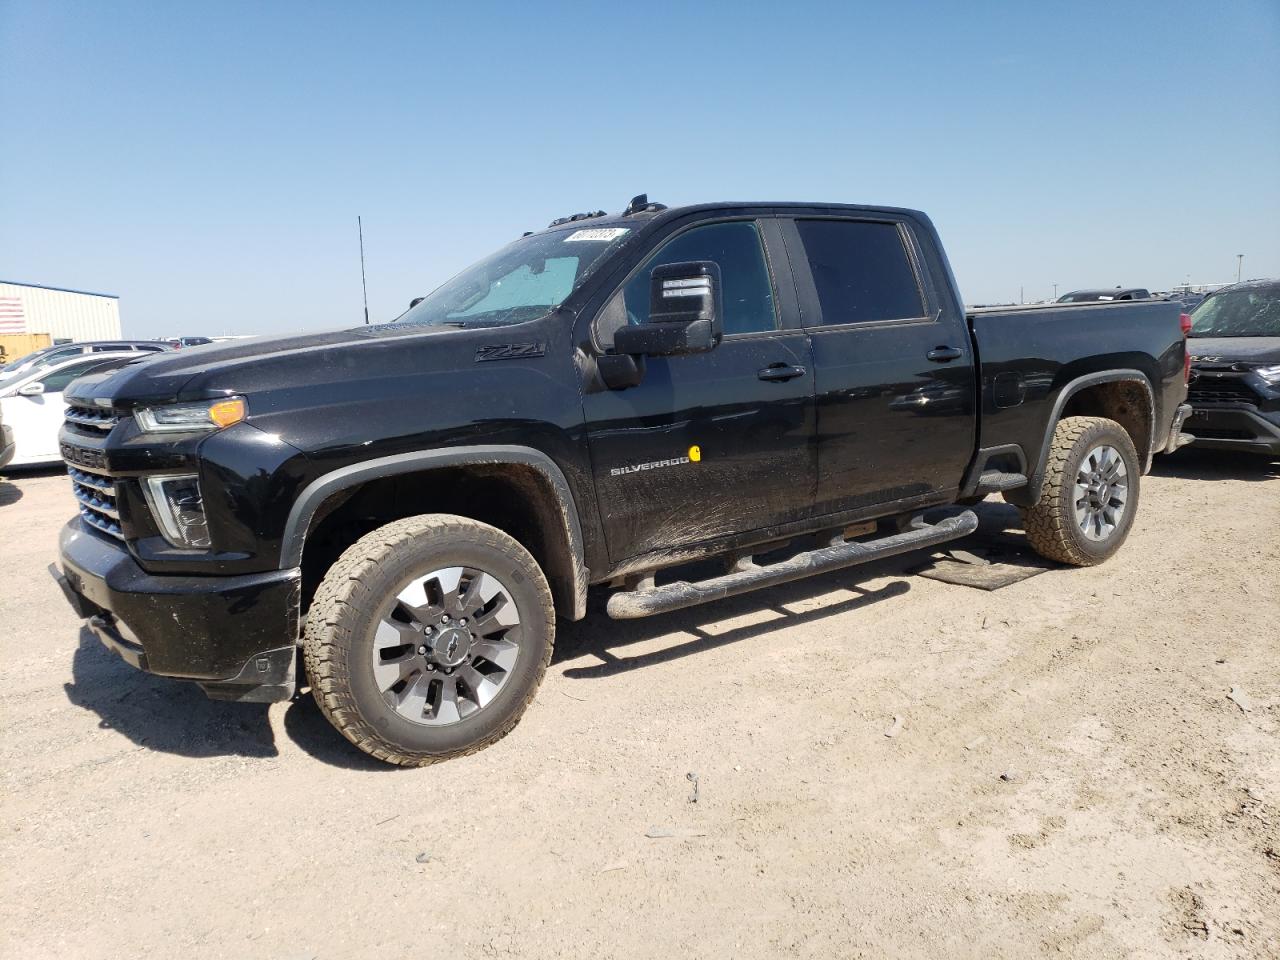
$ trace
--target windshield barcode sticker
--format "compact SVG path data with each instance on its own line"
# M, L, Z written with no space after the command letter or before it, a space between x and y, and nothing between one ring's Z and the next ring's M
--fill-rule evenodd
M581 242L585 241L602 242L610 242L629 232L629 228L596 228L592 229L580 229L566 237L564 242Z

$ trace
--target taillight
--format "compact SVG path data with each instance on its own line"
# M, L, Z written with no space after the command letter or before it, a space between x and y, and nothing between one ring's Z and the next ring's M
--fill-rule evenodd
M1184 338L1188 337L1192 327L1192 323L1191 316L1185 312L1180 315L1180 322L1182 335Z

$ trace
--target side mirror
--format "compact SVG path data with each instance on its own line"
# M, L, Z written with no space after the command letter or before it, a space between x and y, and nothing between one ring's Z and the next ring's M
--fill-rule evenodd
M654 268L651 275L649 317L648 322L619 328L613 336L616 353L643 356L673 356L709 351L722 340L721 279L718 265L710 261L692 261L662 265Z
M39 381L30 383L24 385L18 389L17 394L24 396L39 396L45 394L45 385Z
M409 309L412 309L425 300L425 297L416 297L411 300L409 305Z

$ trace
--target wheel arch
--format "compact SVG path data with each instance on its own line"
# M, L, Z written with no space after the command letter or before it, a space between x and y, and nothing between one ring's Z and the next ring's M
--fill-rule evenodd
M1045 480L1045 473L1056 426L1066 416L1097 416L1117 421L1128 433L1142 461L1142 473L1148 472L1151 465L1155 435L1155 394L1149 376L1137 369L1120 369L1087 374L1070 381L1059 391L1045 426L1044 436L1026 487L1004 494L1007 501L1019 505L1030 506L1038 500Z
M522 543L544 570L560 614L575 620L585 617L588 578L579 516L572 492L561 468L540 450L514 445L476 445L401 454L347 465L316 478L304 488L291 507L282 540L281 567L304 566L304 553L327 521L338 519L343 508L362 493L389 501L374 513L386 522L417 513L454 512L499 527ZM432 503L423 502L435 492L451 490L450 498ZM481 504L475 492L498 493L493 503Z

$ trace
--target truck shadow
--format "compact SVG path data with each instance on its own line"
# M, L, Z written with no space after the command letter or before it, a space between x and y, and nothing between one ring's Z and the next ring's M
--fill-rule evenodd
M1172 478L1202 480L1240 480L1254 482L1280 479L1280 458L1234 451L1197 449L1194 444L1173 454L1156 456L1151 471L1152 475Z
M70 703L97 714L99 728L116 730L134 743L158 751L193 757L236 755L251 757L273 757L278 754L265 704L243 704L212 701L193 683L152 676L136 670L105 649L87 628L82 628L72 663L72 682L63 685Z
M563 675L574 680L599 678L694 655L777 630L803 625L906 594L910 589L908 570L918 566L940 548L931 547L651 618L629 621L613 621L604 611L608 590L600 587L589 594L588 615L582 622L559 624L553 664L591 655L601 663L566 668ZM978 532L942 547L974 548L986 538L1021 534L1021 518L1016 508L992 497L972 508L980 518ZM632 656L620 655L615 651L665 636L683 634L691 639ZM811 610L795 611L788 606L840 590L853 595ZM720 630L707 629L712 625L767 611L775 615L766 620ZM950 507L927 512L927 519L933 521L962 512L963 507ZM859 584L886 576L905 578L871 590Z
M156 751L197 758L224 756L271 758L280 755L268 713L270 705L210 700L195 683L147 675L129 666L103 647L87 628L82 628L72 663L72 682L63 685L69 702L98 716L100 728L115 730L134 743ZM362 753L329 725L308 693L287 704L283 720L285 733L293 743L313 758L334 766L361 771L386 771L396 769Z
M635 621L616 621L608 617L603 610L605 595L592 596L587 618L560 628L553 662L575 659L587 653L600 660L600 664L567 668L563 675L575 680L601 678L698 654L775 631L798 626L905 594L911 589L907 580L895 581L872 591L852 583L848 569L692 608ZM659 650L621 657L614 650L667 635L685 635L691 638ZM797 612L787 609L785 605L840 589L853 592L854 596L811 610ZM707 625L767 611L776 615L770 619L712 633ZM878 575L864 572L866 578Z
M859 609L907 593L911 589L907 571L919 565L939 548L931 547L646 619L619 622L609 618L604 610L608 589L594 589L589 596L588 615L582 622L559 624L553 664L589 655L600 661L597 665L567 667L563 675L573 679L598 678L702 653L725 645ZM979 517L979 532L944 546L966 547L1022 526L1017 509L993 498L973 508ZM669 635L690 637L655 651L621 657L614 651ZM835 591L845 591L853 595L811 610L796 611L787 607ZM757 616L763 612L774 614L766 620L720 630L709 626L747 616ZM904 578L872 590L859 585L863 582L888 576ZM947 508L927 513L930 521L959 513L964 508ZM705 565L688 567L690 577L717 572Z
M392 772L407 769L383 762L361 751L333 727L321 712L313 697L307 692L296 696L284 713L284 729L290 740L312 758L336 767L361 772Z

